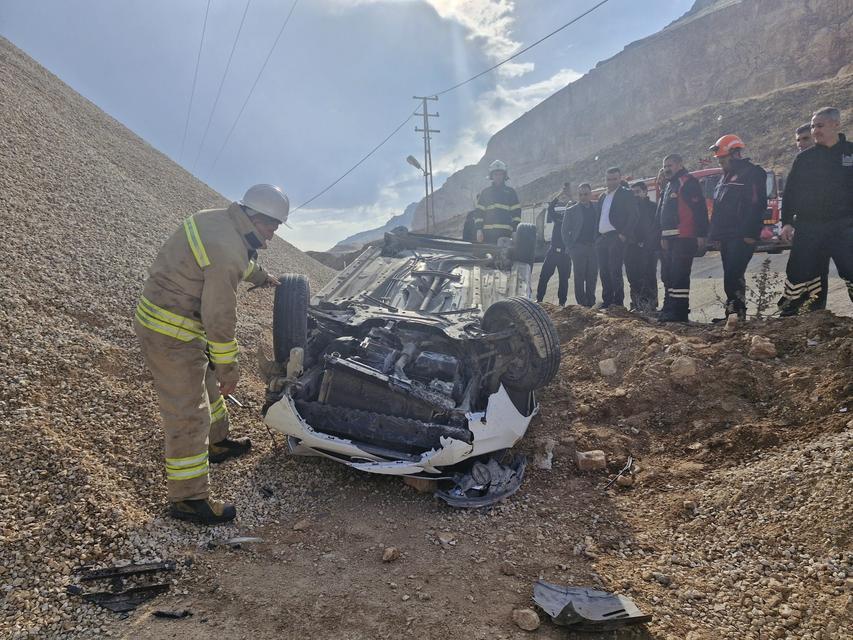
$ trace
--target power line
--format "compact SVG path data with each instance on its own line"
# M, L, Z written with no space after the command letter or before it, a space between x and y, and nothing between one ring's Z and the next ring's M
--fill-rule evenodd
M610 0L601 0L589 9L530 45L522 49L500 62L468 79L436 93L431 97L437 97L448 93L492 71L528 51L539 44L585 17L608 2ZM328 186L292 210L295 211L309 204L327 192L336 185L376 152L380 148L392 138L415 114L414 111L378 145L372 149L355 164Z
M237 115L232 125L209 170L212 172L215 168L221 155L225 149L247 105L250 100L257 85L281 37L284 32L299 1L295 0L292 5L255 79L250 90Z
M387 136L356 163L332 183L306 201L297 206L292 212L300 209L309 204L330 190L351 173L376 152L380 148L386 143L401 129L405 126L416 113L417 109L412 112Z
M207 0L200 43L199 45L193 78L191 92L182 139L179 157L179 161L183 156L190 118L194 95L196 87L201 55L205 36L207 23L211 0Z
M251 1L247 0L237 32L221 79L217 91L201 140L199 147L190 171L194 171L199 158L202 152L207 135L210 128L215 111L218 104L225 81L230 68L234 53L236 49Z
M608 2L610 0L602 0L589 9L553 31L503 60L492 66L469 78L448 88L438 92L432 95L439 96L448 93L496 69L526 52L590 14Z

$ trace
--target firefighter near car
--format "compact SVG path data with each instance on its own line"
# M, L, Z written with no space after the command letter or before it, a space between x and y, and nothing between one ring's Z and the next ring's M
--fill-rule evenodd
M839 108L827 107L815 112L810 123L815 144L797 155L790 171L784 193L782 209L783 237L793 242L786 269L785 287L779 306L782 317L816 309L820 294L822 269L826 255L832 259L840 276L845 282L849 296L853 301L853 144L840 131L841 121Z
M280 284L256 263L257 251L266 248L279 225L287 220L289 209L288 197L276 186L265 184L252 186L241 200L223 209L203 210L191 216L166 240L151 266L135 313L134 328L159 399L165 442L165 464L170 516L202 524L216 524L234 519L236 506L209 499L209 465L246 453L251 446L248 439L229 439L228 413L224 398L235 390L239 377L239 350L235 335L237 314L236 292L242 280L260 287Z
M661 232L661 276L665 289L665 297L663 307L658 317L659 322L687 322L689 317L690 279L694 257L704 254L708 223L708 215L705 200L698 180L687 172L681 154L673 153L664 157L662 170L665 187L657 208L657 222Z
M521 208L518 196L514 189L505 184L509 177L506 164L500 160L496 160L489 165L489 177L491 184L478 195L476 207L477 214L474 219L477 241L489 244L497 244L499 239L503 237L511 237L521 220Z
M724 273L724 288L726 296L724 319L734 314L739 320L746 320L746 288L745 273L761 233L767 205L767 171L742 156L746 146L737 135L729 134L718 139L710 148L724 172L714 191L713 213L710 224L709 239L718 244Z

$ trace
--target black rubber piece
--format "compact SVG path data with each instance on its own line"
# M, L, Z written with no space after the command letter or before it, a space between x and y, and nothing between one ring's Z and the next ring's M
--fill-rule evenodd
M535 259L537 230L535 224L524 223L520 223L515 231L514 250L514 257L515 261L522 262L532 265Z
M512 327L520 337L526 352L513 354L515 364L505 372L501 380L506 387L527 391L532 391L545 386L553 379L559 368L561 354L558 334L550 318L541 306L532 301L522 297L512 297L493 303L483 315L482 328L488 332L497 332Z
M279 278L280 284L275 291L273 311L273 345L274 357L277 362L284 363L289 360L291 348L300 347L304 349L307 341L307 330L308 310L310 295L310 287L306 277L298 274L285 274Z
M466 428L424 422L412 419L344 407L333 406L315 402L296 400L296 409L304 420L316 431L405 453L418 453L441 447L441 438L445 437L463 441L469 444L473 441L473 434Z

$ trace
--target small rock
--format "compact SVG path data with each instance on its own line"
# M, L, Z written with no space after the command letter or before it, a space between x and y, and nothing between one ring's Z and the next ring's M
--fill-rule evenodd
M591 407L587 404L579 404L577 410L578 414L583 415L588 415L591 411Z
M384 551L382 557L382 561L386 563L392 562L400 558L400 551L395 547L387 547Z
M522 608L513 610L512 615L513 622L521 629L527 631L534 631L540 627L540 620L538 615L532 608Z
M664 586L669 586L672 582L671 577L666 574L658 572L653 572L652 577L660 584Z
M671 364L670 369L672 376L676 378L689 378L695 376L698 371L698 367L697 360L689 356L678 356Z
M609 358L599 362L599 368L601 375L607 377L615 375L618 371L617 367L616 362L613 358Z
M690 500L685 500L683 503L683 507L685 511L692 513L696 512L697 506L696 501Z
M750 348L748 352L748 356L753 359L762 360L777 357L777 351L775 346L772 341L765 337L756 335L752 337Z
M508 561L504 561L499 568L501 574L508 576L513 576L517 574L516 568L513 563Z
M730 314L727 318L724 328L725 331L729 332L737 330L738 320L738 316L735 314Z
M304 531L308 530L311 526L311 521L308 519L302 519L295 523L292 528L295 531Z
M606 457L604 452L600 450L592 450L584 452L576 451L576 462L577 466L580 471L589 471L602 470L606 468Z
M622 475L617 478L616 484L623 487L631 487L634 483L634 479L632 475Z
M457 542L454 534L449 532L440 532L438 535L438 539L442 546L446 547L449 546L456 545Z

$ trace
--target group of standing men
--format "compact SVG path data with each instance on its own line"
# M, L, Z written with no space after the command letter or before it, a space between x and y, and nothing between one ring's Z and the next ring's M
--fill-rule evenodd
M709 239L719 248L724 274L725 316L745 320L747 310L745 273L763 229L767 203L767 172L744 156L745 144L737 135L722 135L711 148L723 171L713 193L713 214L709 220L705 194L698 180L685 169L683 157L675 152L664 157L656 186L659 198L656 206L648 197L648 185L641 181L628 186L617 167L606 170L606 192L593 204L589 183L578 185L578 202L572 203L568 182L548 206L547 221L554 223L551 244L541 271L536 297L541 303L555 269L559 273L558 302L566 305L570 272L575 270L575 298L578 305L591 307L595 304L596 276L602 279L602 308L624 305L623 267L629 283L631 309L644 313L658 310L657 264L659 259L666 297L657 319L662 322L687 322L693 258L704 255ZM787 267L785 290L779 305L782 316L826 307L828 261L833 259L853 301L853 145L840 132L840 111L829 106L814 113L811 123L797 129L799 153L790 172L783 197L781 239L793 243ZM806 132L814 135L814 147L806 141Z

